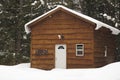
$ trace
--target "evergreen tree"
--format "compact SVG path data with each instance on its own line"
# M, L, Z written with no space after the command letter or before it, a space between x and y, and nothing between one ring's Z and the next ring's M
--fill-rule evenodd
M97 19L112 26L114 26L118 28L120 27L120 0L74 0L78 2L75 4L79 6L75 7L76 8L82 12L83 13L87 15Z
M70 8L73 8L73 0L45 0L45 5L44 5L46 9L46 11L47 11L54 8L58 5L63 5Z
M17 57L18 55L21 56L19 55L25 56L29 56L30 50L29 46L30 44L29 35L26 35L24 28L24 24L31 20L32 19L38 16L39 15L43 14L43 5L41 1L39 0L35 1L29 0L1 0L0 3L0 37L1 35L0 40L0 52L15 53L15 56ZM17 59L16 60L16 64L21 62L22 56L20 60L20 58L15 58Z

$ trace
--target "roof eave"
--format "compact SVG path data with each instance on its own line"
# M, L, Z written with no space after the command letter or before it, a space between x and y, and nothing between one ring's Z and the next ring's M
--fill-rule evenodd
M57 7L51 10L40 16L25 24L25 30L27 34L31 32L30 27L30 25L36 22L38 22L43 19L47 17L60 9L62 9L71 13L75 15L88 21L94 24L96 24L96 26L95 30L97 30L103 26L111 30L112 32L112 34L117 35L120 33L120 30L117 29L102 22L92 18L83 14L82 14L70 9L60 5L57 6Z
M25 31L27 34L31 32L30 25L37 21L38 22L43 19L44 18L43 17L47 16L46 17L50 15L54 12L55 12L60 9L63 9L59 6L57 6L57 7L49 11L38 17L32 20L25 24ZM42 19L41 19L41 18L42 18Z

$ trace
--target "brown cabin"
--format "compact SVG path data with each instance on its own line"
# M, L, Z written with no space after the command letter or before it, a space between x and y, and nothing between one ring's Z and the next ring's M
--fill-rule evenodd
M63 6L57 6L57 7L46 13L25 24L25 29L27 33L31 32L31 67L36 68L45 69L50 70L48 69L59 68L89 68L100 67L110 63L114 62L115 54L115 48L116 50L115 41L115 34L116 36L120 32L119 30L97 20L80 13L77 12L67 8Z

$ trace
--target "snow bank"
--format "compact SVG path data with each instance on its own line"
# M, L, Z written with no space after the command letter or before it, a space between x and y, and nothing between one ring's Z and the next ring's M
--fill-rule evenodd
M25 64L21 64L14 66L5 66L1 65L0 68L0 80L120 80L120 68L119 70L120 66L120 62L115 62L117 63L113 63L106 66L105 67L88 69L55 69L48 71L38 69L30 68L30 64L29 63Z
M21 68L30 68L30 63L21 63L23 64L19 64L12 67Z

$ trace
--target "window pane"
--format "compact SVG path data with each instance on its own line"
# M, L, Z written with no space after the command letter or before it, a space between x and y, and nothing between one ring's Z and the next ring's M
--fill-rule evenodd
M58 49L64 49L64 47L63 46L59 46Z
M77 51L77 55L82 55L83 53L82 52L84 51Z
M77 45L77 49L83 49L83 45Z
M84 56L84 44L76 44L76 56Z

